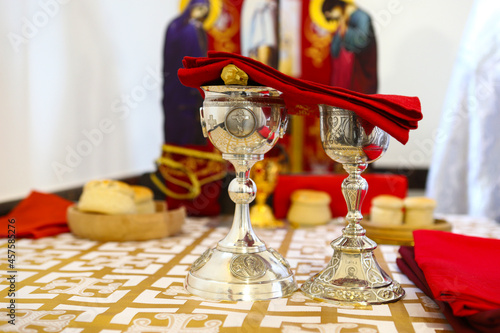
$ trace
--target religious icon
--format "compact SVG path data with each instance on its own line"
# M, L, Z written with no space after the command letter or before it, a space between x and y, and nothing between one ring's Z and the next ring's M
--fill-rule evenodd
M202 105L203 100L197 89L187 87L181 84L177 75L178 69L182 67L182 60L185 56L202 57L206 55L210 45L207 30L210 30L217 20L222 8L222 0L179 0L180 14L171 21L168 25L165 36L163 59L163 101L164 129L164 144L162 148L162 155L157 161L158 170L149 176L156 189L166 196L169 209L185 206L189 215L217 215L220 211L218 200L226 168L225 164L219 154L213 152L214 148L208 145L199 123L199 110Z
M372 21L367 12L357 6L354 0L179 0L182 13L170 23L165 42L165 83L164 87L165 139L167 143L182 145L190 144L205 145L206 141L198 127L198 110L201 105L201 98L197 90L181 86L175 73L180 66L183 56L205 56L208 50L234 52L253 58L295 77L365 93L377 93L377 47ZM320 143L317 118L292 118L292 136L280 143L285 145L291 161L290 169L297 172L304 171L323 172L332 168L333 161L325 155ZM244 79L233 75L235 80ZM230 84L240 84L238 80Z
M329 85L369 94L376 93L378 86L377 61L377 45L371 18L367 12L357 6L354 0L308 0L308 9L303 18L303 28L304 34L301 78ZM303 137L295 136L297 150L304 152L302 161L292 155L292 161L301 162L304 164L293 168L298 171L306 170L321 173L336 167L335 163L327 158L318 142L320 143L319 120L314 118L304 118L302 130L297 133L303 133Z
M369 94L377 92L377 49L375 36L370 16L364 11L355 5L353 1L349 0L325 0L322 6L322 10L326 20L337 23L337 28L333 35L330 46L331 62L331 74L330 85L336 86L360 92Z
M164 49L163 70L164 74L163 95L164 125L164 139L166 143L182 145L193 144L207 144L199 127L198 111L202 104L202 98L197 90L181 84L177 76L177 70L182 67L182 59L186 56L192 56L197 57L206 56L207 50L207 35L203 25L210 12L210 0L190 0L185 7L180 15L173 20L168 26L165 39Z

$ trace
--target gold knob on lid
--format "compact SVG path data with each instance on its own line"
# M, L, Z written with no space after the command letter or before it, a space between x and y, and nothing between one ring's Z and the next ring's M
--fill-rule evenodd
M233 64L229 64L223 68L221 75L222 80L224 81L225 85L241 85L246 86L248 82L248 76L244 71L240 69L235 65Z

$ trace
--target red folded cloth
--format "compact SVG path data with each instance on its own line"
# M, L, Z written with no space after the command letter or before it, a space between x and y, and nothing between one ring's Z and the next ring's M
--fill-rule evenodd
M417 129L418 123L422 118L420 102L417 97L412 97L393 95L382 95L378 94L368 95L337 87L330 86L309 81L293 78L255 60L236 54L212 51L208 53L208 57L185 57L183 61L184 68L179 69L178 76L181 82L186 86L200 89L202 94L200 87L206 85L218 85L223 84L220 75L223 68L229 64L234 64L249 75L249 85L258 85L267 86L281 91L287 107L290 114L309 115L319 115L318 104L325 104L353 111L369 123L382 129L399 141L404 144L408 141L409 129Z
M438 305L443 314L456 333L471 333L476 332L491 333L500 332L500 309L486 311L464 317L458 317L454 315L450 306L445 302L435 299L423 272L420 268L415 260L415 256L414 247L410 246L401 246L399 250L401 257L396 259L397 267L420 289L429 297L433 299Z
M451 307L455 316L467 316L490 310L500 309L500 266L498 262L500 255L500 240L460 235L447 232L427 230L418 230L414 232L415 252L415 259L422 270L435 298L447 302Z
M3 217L0 217L0 237L7 237L9 234L9 225L13 225L16 229L10 229L15 231L16 238L38 238L56 235L61 233L68 232L66 213L68 207L75 204L56 195L43 193L32 191L29 196L20 202L10 213ZM15 220L15 223L9 223L9 221Z

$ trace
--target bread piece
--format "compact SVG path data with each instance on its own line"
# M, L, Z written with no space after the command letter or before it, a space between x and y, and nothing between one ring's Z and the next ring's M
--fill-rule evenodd
M426 197L409 197L404 200L405 212L405 221L404 223L411 226L420 227L432 225L434 222L434 210L436 206L436 201L430 198Z
M387 208L402 209L403 207L404 202L401 198L391 195L378 195L372 199L372 206L380 207L381 208Z
M414 209L412 208L421 209L435 209L436 205L436 201L433 199L426 197L408 197L404 199L404 204L405 208Z
M287 215L287 219L294 225L314 225L325 224L330 221L332 217L329 205L331 201L329 194L325 192L312 190L297 190L292 193L291 199L292 203Z
M147 187L135 185L131 186L135 194L134 198L136 209L138 214L150 214L155 213L155 204L153 198L153 194L152 190Z
M78 210L86 212L92 212L106 214L132 214L137 212L134 200L134 190L127 184L119 181L111 180L95 180L89 182L85 185L81 196L78 203Z
M372 203L370 211L370 221L375 225L383 227L388 226L399 226L403 224L403 199L390 195L379 195L372 199Z

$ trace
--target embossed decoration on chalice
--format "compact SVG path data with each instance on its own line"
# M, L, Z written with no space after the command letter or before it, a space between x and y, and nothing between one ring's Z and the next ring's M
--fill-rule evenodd
M200 269L209 260L213 252L213 249L207 249L192 265L190 269L193 273L194 272Z
M227 115L225 121L225 125L228 132L234 136L238 138L245 138L253 134L256 128L256 118L254 114L250 109L244 108L237 108L230 111Z
M230 270L233 275L243 280L248 279L257 279L265 275L267 269L265 261L259 256L255 254L242 254L233 258L230 264Z

